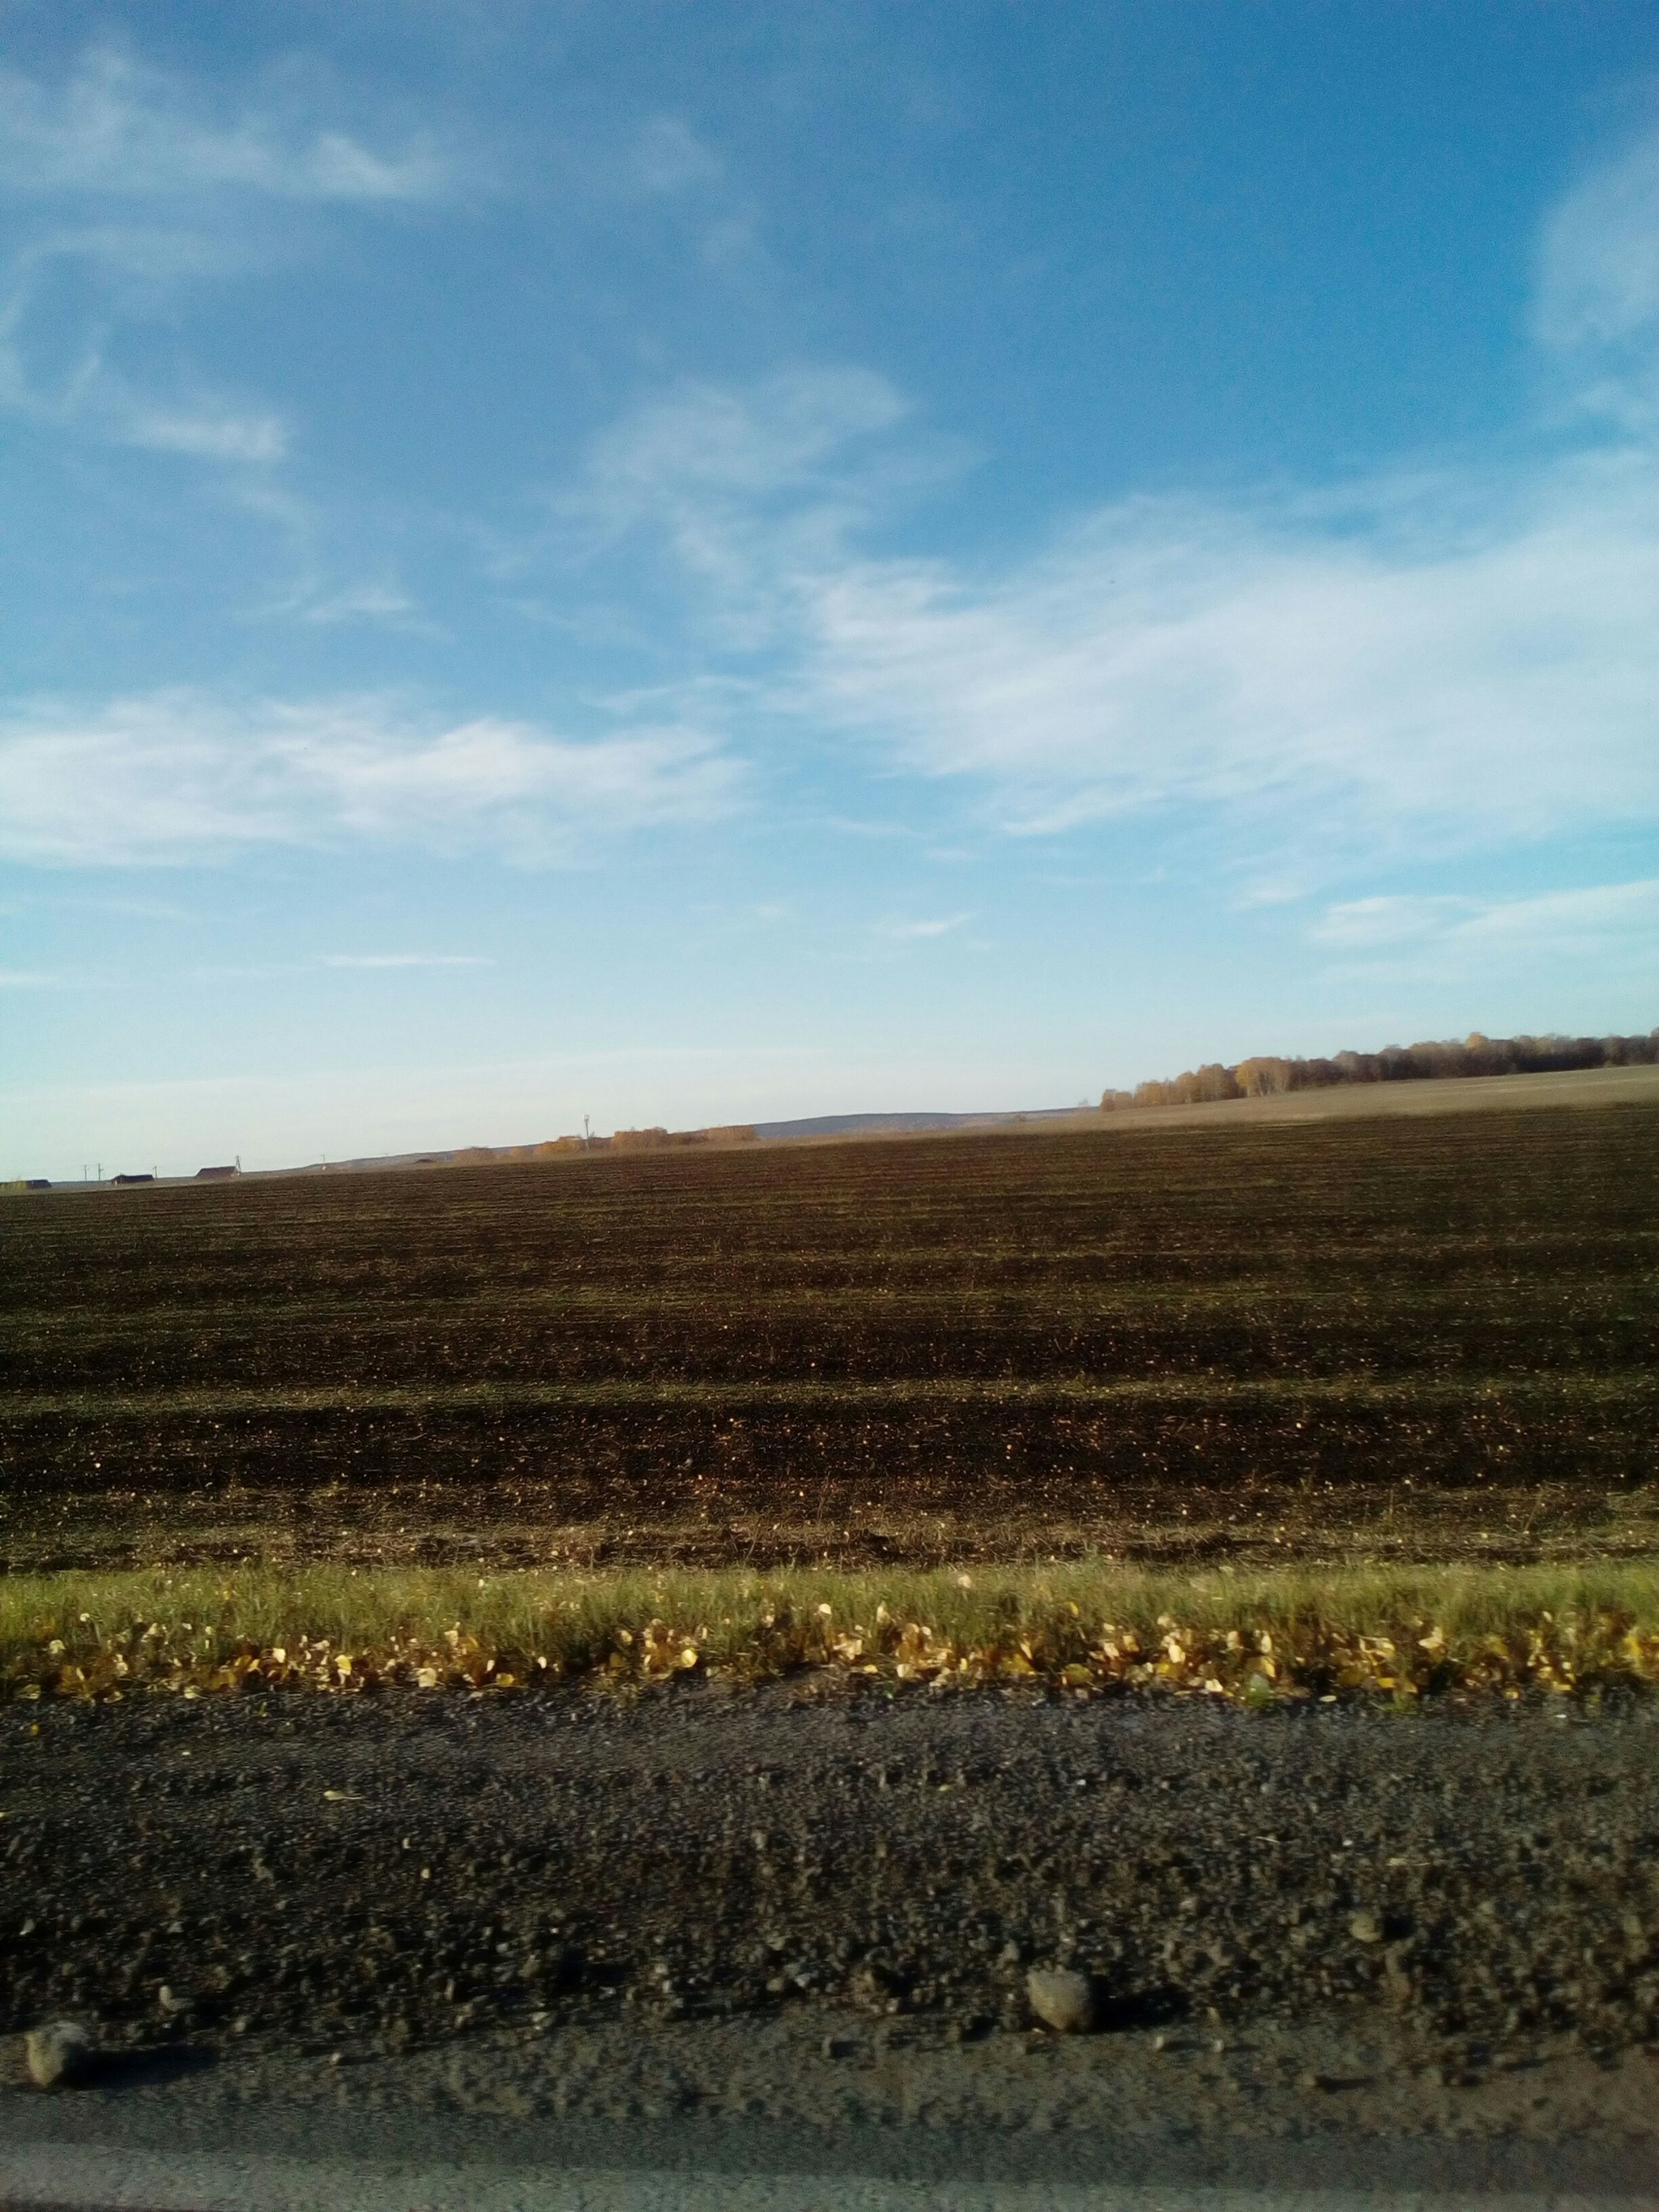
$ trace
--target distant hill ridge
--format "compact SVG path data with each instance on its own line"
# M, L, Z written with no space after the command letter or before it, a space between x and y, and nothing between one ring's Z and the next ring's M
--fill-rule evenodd
M1553 1034L1493 1039L1476 1031L1462 1040L1422 1042L1366 1054L1346 1049L1329 1058L1257 1055L1231 1065L1208 1062L1171 1079L1144 1082L1133 1091L1109 1089L1100 1097L1099 1112L1200 1105L1348 1086L1468 1078L1546 1074L1659 1066L1658 1027L1644 1034L1570 1037ZM356 1158L254 1173L303 1175L546 1160L586 1152L635 1152L816 1139L1012 1127L1035 1123L1075 1122L1097 1109L1076 1107L956 1112L909 1111L841 1114L673 1131L661 1126L618 1130L610 1136L568 1134L536 1143ZM55 1187L44 1178L0 1180L0 1192L44 1191ZM239 1165L202 1169L197 1179L242 1180ZM115 1184L149 1183L155 1178L148 1173L116 1175Z

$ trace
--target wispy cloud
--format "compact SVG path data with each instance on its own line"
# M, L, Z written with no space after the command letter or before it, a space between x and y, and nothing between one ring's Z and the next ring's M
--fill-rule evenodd
M1545 224L1540 241L1534 327L1542 343L1553 348L1579 349L1617 343L1659 323L1659 128L1650 129L1591 170L1561 201Z
M368 580L348 586L328 595L305 602L299 610L301 620L324 626L361 621L404 622L416 613L416 603L396 584L383 580Z
M343 129L318 124L280 83L268 88L264 102L228 108L198 83L104 46L85 52L61 82L46 84L12 69L0 69L0 186L33 195L82 195L145 200L230 191L301 200L378 204L432 199L451 184L451 167L434 146L416 141L380 149Z
M240 101L187 75L153 68L111 46L85 52L64 77L50 82L0 67L0 195L15 243L0 276L0 404L45 427L233 469L265 471L285 455L291 428L276 408L222 391L187 368L164 391L125 364L132 331L160 322L176 328L181 296L191 287L236 278L293 252L296 228L313 229L325 210L381 214L449 196L459 182L455 161L416 134L384 144L317 114L323 96L293 71L274 73Z
M481 956L440 955L413 953L380 953L376 954L339 954L322 956L322 965L334 969L379 970L386 969L477 968L494 964L489 958Z
M874 925L875 933L883 938L896 941L916 941L939 939L964 926L972 918L969 914L961 913L941 918L885 921Z
M220 400L210 400L193 410L159 407L152 403L136 400L112 411L112 423L126 443L154 451L177 453L203 459L262 466L282 459L288 442L288 429L280 416L270 411L237 411Z
M738 387L689 382L635 411L595 442L580 482L553 503L561 549L573 562L602 566L608 554L622 555L636 592L642 551L658 547L696 595L695 620L725 646L743 651L790 647L799 618L790 580L837 556L851 529L872 512L875 481L897 461L885 439L909 410L888 380L861 368L818 366L795 368Z
M908 772L975 784L1006 830L1032 835L1173 803L1249 816L1253 836L1406 843L1545 835L1565 823L1659 819L1659 465L1640 441L1511 471L1407 471L1317 495L1277 490L1225 501L1140 497L1096 512L1034 555L995 571L939 558L874 556L860 542L876 501L856 445L902 415L885 386L801 379L783 407L757 409L752 393L684 395L624 425L601 449L576 504L590 520L620 534L654 527L699 596L720 602L703 647L769 655L760 678L769 705L800 724L875 748Z
M1340 952L1360 953L1419 948L1455 954L1502 950L1580 954L1618 942L1644 943L1659 954L1659 878L1647 878L1507 899L1485 899L1454 895L1385 896L1333 904L1310 931L1314 942Z
M1644 453L1549 469L1518 487L1454 477L1356 487L1346 502L1133 501L1096 516L1035 561L988 579L939 562L851 561L795 582L802 628L795 698L800 711L884 744L915 771L984 780L1006 827L1033 833L1176 800L1294 817L1480 835L1537 834L1562 822L1659 815L1659 756L1653 703L1659 690L1659 473Z
M876 522L890 541L896 493L914 490L946 457L923 457L902 394L861 371L800 368L746 387L686 386L634 415L600 442L561 514L593 543L655 541L683 585L689 659L750 670L767 711L916 776L956 782L1003 831L1030 836L1154 808L1199 809L1231 820L1258 875L1313 888L1354 859L1550 836L1565 827L1659 821L1659 452L1639 407L1608 410L1599 441L1565 454L1541 425L1534 446L1492 464L1409 464L1344 485L1125 499L1076 519L1036 550L1001 563L872 550ZM1540 246L1540 337L1571 351L1579 389L1641 377L1615 349L1659 316L1659 136L1588 179L1551 216Z
M1556 404L1569 416L1596 419L1650 441L1659 431L1659 127L1654 127L1591 171L1554 210L1540 238L1534 329L1554 383Z
M489 846L528 862L573 859L588 840L664 823L705 821L730 811L740 796L740 768L697 731L641 726L585 742L564 738L527 724L484 718L434 730L372 699L274 703L236 710L201 695L174 691L116 702L81 715L52 707L19 708L0 721L0 854L42 864L112 865L210 859L257 844L406 843L447 849Z
M204 273L222 273L223 261L201 240L160 239L154 231L96 227L53 233L35 240L13 258L0 294L0 405L42 425L85 433L106 441L207 461L264 468L283 458L289 428L277 411L209 387L196 377L166 396L137 388L112 356L112 327L128 315L159 313L181 284Z
M726 166L717 153L681 118L668 112L647 117L621 149L621 153L602 166L602 175L619 191L653 197L671 197L722 183Z

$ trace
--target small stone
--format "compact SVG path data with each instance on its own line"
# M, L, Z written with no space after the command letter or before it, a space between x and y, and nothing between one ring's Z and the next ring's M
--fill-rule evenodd
M1062 2033L1083 2033L1093 2027L1096 2015L1095 1992L1087 1976L1069 1969L1031 1969L1026 1978L1026 1995L1032 2011L1043 2024Z
M1412 1966L1415 1946L1408 1940L1388 1945L1383 1955L1385 1973L1390 1994L1396 2002L1403 2003L1410 2001L1416 1992Z
M1382 1942L1384 1932L1381 1919L1370 1910L1362 1910L1353 1914L1349 1922L1349 1931L1354 1941L1365 1945L1374 1945Z
M60 2021L31 2030L25 2038L27 2070L33 2083L43 2090L77 2085L89 2078L96 2059L93 2039L86 2028L74 2021Z

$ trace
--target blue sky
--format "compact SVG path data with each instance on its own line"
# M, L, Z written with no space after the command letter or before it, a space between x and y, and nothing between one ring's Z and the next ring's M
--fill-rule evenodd
M1521 1029L1647 1030L1659 1012L1659 16L1642 4L827 4L167 5L0 4L0 1173L287 1161L596 1128L860 1109L1065 1103L1203 1059Z

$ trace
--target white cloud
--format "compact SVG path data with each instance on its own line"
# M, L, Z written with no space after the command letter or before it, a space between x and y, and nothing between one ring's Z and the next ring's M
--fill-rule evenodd
M380 210L447 196L456 181L452 164L421 142L384 151L315 116L318 98L291 73L263 82L253 101L229 106L210 87L106 48L87 52L63 81L50 84L0 67L0 198L9 202L15 244L0 285L0 404L38 422L112 442L237 468L264 470L284 457L290 431L276 410L227 396L187 374L172 392L137 389L122 368L125 334L137 323L177 323L179 295L190 285L239 276L291 252L300 205Z
M884 921L875 926L877 933L887 939L900 941L927 940L940 938L963 926L971 917L969 914L962 913L942 918Z
M175 453L198 459L263 466L282 459L287 445L287 429L280 417L268 411L234 412L218 401L210 401L194 410L173 410L136 400L112 411L112 427L125 442L153 451Z
M757 390L684 392L633 417L602 443L568 514L616 538L654 530L695 591L706 687L710 647L769 656L754 682L798 726L854 738L915 775L970 781L1006 830L1034 834L1173 802L1231 811L1271 848L1313 837L1327 847L1311 878L1342 844L1462 843L1659 815L1659 465L1640 441L1509 471L1407 471L1316 497L1277 490L1228 501L1140 497L1096 512L1030 556L995 569L941 558L875 557L860 542L897 474L866 442L898 424L902 404L879 380L803 372Z
M1659 953L1659 879L1645 879L1494 901L1464 896L1385 896L1330 905L1310 933L1315 942L1344 951L1419 947L1454 955L1486 951L1581 953L1618 942L1646 941Z
M719 184L724 176L724 164L682 118L667 113L650 117L638 130L618 166L618 185L649 196L671 196Z
M869 441L891 430L907 414L906 403L885 379L862 369L819 367L792 368L742 387L691 383L635 411L594 444L580 483L555 506L557 519L579 556L592 559L627 541L630 566L637 571L637 534L662 541L682 574L696 580L703 595L702 617L713 617L727 639L751 648L787 632L794 614L786 586L789 571L841 544L850 524L869 511Z
M1453 896L1385 895L1331 904L1313 925L1309 933L1315 942L1340 949L1357 951L1424 942L1440 937L1479 909L1478 902Z
M322 964L329 968L368 970L446 968L472 968L492 965L493 962L481 956L403 954L322 955Z
M328 595L307 600L302 595L288 602L285 609L308 623L326 626L361 621L384 621L405 623L418 612L415 602L396 583L385 580L364 580L344 587Z
M850 738L916 776L961 781L1005 830L1029 835L1171 805L1227 815L1247 836L1259 877L1314 885L1361 852L1419 852L1659 817L1659 456L1633 407L1595 448L1566 455L1545 445L1490 467L1413 465L1315 493L1279 486L1232 495L1127 498L1080 518L1036 550L1000 563L872 553L870 525L890 520L893 494L939 465L895 451L906 404L890 384L855 371L800 368L746 387L689 386L635 414L600 442L564 516L599 541L655 536L684 580L701 683L716 651L763 655L752 682L797 728ZM1542 252L1540 325L1553 343L1625 335L1659 314L1659 135L1588 179L1551 218ZM1598 356L1583 373L1603 383L1616 369Z
M648 726L580 743L524 724L484 717L436 732L411 724L374 700L270 704L236 712L199 695L173 692L118 702L83 715L42 707L19 709L0 722L0 851L16 860L71 866L208 860L250 845L392 842L450 850L486 845L528 860L571 858L586 839L658 824L708 820L730 811L739 797L739 768L696 731Z
M1541 341L1553 347L1572 348L1616 343L1659 323L1659 129L1653 129L1587 175L1558 205L1544 228L1540 247L1535 325Z
M1036 560L988 579L941 562L854 561L794 580L800 621L799 709L886 744L909 769L987 781L1007 827L1039 831L1176 799L1268 810L1279 817L1498 835L1544 833L1564 821L1659 816L1659 474L1644 453L1552 470L1495 502L1486 484L1453 478L1360 488L1340 516L1271 498L1231 507L1139 500L1099 514Z
M143 200L228 190L301 200L378 204L431 199L447 189L450 170L434 149L416 143L393 152L377 151L345 131L317 125L284 100L222 114L201 88L106 47L84 53L66 81L56 86L37 82L15 70L0 69L0 186L30 194L96 195Z
M135 290L167 294L183 276L214 268L211 252L195 252L196 241L176 240L173 252L163 251L154 233L102 229L60 234L39 241L14 260L0 310L0 404L39 423L79 428L110 442L203 460L263 469L281 459L288 446L288 427L274 410L243 404L195 383L184 395L166 398L136 390L108 357L110 319L118 303L130 307ZM90 322L61 328L50 304L54 278L66 266L82 266L107 309ZM57 362L52 371L38 365L42 354Z
M1541 895L1489 904L1462 923L1455 933L1466 942L1511 945L1538 944L1558 947L1632 935L1659 935L1659 879L1646 879Z

